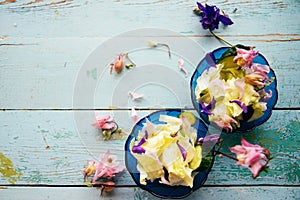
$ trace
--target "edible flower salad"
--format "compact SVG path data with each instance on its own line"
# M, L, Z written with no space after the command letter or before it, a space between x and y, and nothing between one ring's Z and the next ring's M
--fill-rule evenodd
M225 51L215 66L212 66L205 70L197 80L197 84L194 92L198 101L201 105L201 112L202 112L208 115L209 121L213 121L220 127L224 129L228 132L232 132L236 128L240 127L240 121L243 120L249 122L257 119L263 116L265 110L267 110L267 100L272 97L272 90L265 91L265 87L267 86L272 82L274 78L269 78L268 74L270 71L270 66L252 62L259 55L258 51L253 50L253 47L248 47L241 45L236 45Z
M179 117L175 117L166 115L160 115L159 121L162 123L158 124L151 123L146 117L146 122L143 127L139 132L137 141L132 140L130 149L132 154L138 160L137 168L140 173L140 183L146 185L148 180L152 182L158 178L160 183L173 186L177 185L193 187L193 179L196 174L197 169L200 166L202 158L202 146L197 140L197 131L192 125L197 121L193 113L187 112L183 112Z

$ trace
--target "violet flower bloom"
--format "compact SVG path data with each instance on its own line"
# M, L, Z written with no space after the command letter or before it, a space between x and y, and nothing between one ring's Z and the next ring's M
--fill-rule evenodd
M233 24L233 23L229 17L223 12L224 15L220 14L220 9L215 6L210 6L206 4L205 5L205 6L198 2L197 3L198 7L200 11L199 15L203 18L200 21L202 25L203 29L208 29L211 31L215 30L213 29L218 29L219 23L221 22L225 25L229 25Z
M116 127L116 125L113 118L109 115L104 116L98 115L96 115L96 118L97 122L91 125L95 127L95 128L107 130L112 129Z
M132 152L135 153L144 153L147 151L140 146L146 142L146 138L144 137L143 137L138 144L138 145L133 146L132 148Z
M246 105L244 105L246 104L238 100L231 100L230 103L235 103L240 106L244 113L247 113L248 111L248 109Z
M100 158L99 162L95 162L95 172L92 182L95 182L97 179L102 178L106 178L110 179L116 175L118 173L122 172L125 168L119 164L120 163L116 161L117 157L115 155L111 155L109 151L108 151Z
M231 152L236 154L237 156L238 161L235 165L241 165L249 168L252 173L253 178L256 178L259 174L261 170L265 167L270 159L270 153L267 149L260 146L251 144L248 142L243 138L242 137L241 142L242 145L237 145L233 147L229 148Z

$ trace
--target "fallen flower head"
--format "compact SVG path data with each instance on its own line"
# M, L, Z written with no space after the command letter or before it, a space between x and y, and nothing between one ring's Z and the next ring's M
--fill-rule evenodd
M241 142L242 145L237 145L233 147L229 148L231 152L236 154L237 156L237 160L236 165L241 165L249 168L252 174L253 178L257 177L261 171L265 169L270 159L270 154L269 150L256 144L256 145L251 144L248 142L243 138L242 137Z
M120 127L119 129L118 126L118 125L110 115L103 116L99 115L96 115L96 118L97 122L91 125L94 126L96 128L101 130L104 138L104 140L106 140L110 139L111 135L117 131L121 131Z
M218 29L219 23L221 22L225 25L229 25L233 24L233 23L229 17L222 11L222 15L220 12L220 9L215 6L212 5L212 6L205 4L205 6L198 2L197 1L198 8L197 8L193 11L202 18L200 21L202 25L203 29L208 29L211 31L215 30L213 29Z
M83 172L85 181L86 182L89 177L92 177L90 181L90 183L94 183L98 180L101 179L110 180L117 174L121 172L126 168L122 167L118 161L117 163L117 157L114 155L110 154L108 150L105 154L100 157L99 161L93 160L92 160L88 162L88 166L85 167Z
M126 54L122 53L118 55L117 55L114 60L114 61L111 65L110 75L111 73L112 75L112 70L115 70L116 73L120 73L124 67L125 59L125 55Z

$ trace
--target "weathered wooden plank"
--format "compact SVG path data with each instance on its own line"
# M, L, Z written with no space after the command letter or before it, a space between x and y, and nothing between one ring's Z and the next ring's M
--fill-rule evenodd
M190 196L183 199L204 199L212 200L229 199L235 200L244 199L252 199L261 200L270 199L271 196L273 200L289 199L299 199L300 195L300 191L298 187L293 188L289 187L255 187L257 188L249 187L219 187L209 188L204 186L204 187L191 194ZM25 198L29 198L33 200L38 200L55 199L59 200L70 199L93 199L98 200L101 193L94 188L59 188L39 187L35 188L29 187L8 187L8 188L0 190L0 198L8 200L20 200ZM149 199L159 199L148 193L137 188L116 188L111 194L104 193L101 199L132 199L136 200Z
M215 39L204 37L159 37L152 40L169 43L173 52L172 59L168 59L165 49L155 50L148 48L146 42L150 37L142 37L144 31L137 32L141 37L110 38L58 39L7 39L8 43L25 45L8 45L0 47L1 70L0 77L1 81L0 92L3 96L0 103L0 109L19 109L84 108L90 109L115 107L124 108L129 108L134 104L139 107L149 108L176 107L182 107L193 108L189 96L189 81L194 68L203 57L205 53L223 45ZM264 37L239 37L236 42L255 46L265 55L276 74L278 81L279 99L276 107L282 108L300 107L300 85L298 79L300 72L298 68L299 59L298 55L300 51L299 42L267 42ZM134 69L126 70L120 75L109 75L109 63L112 62L114 56L123 51L129 51L131 57L138 66ZM79 91L76 84L80 85L83 90L93 100L92 104L74 104L74 94ZM131 89L146 94L144 100L135 103L130 100L127 94ZM187 77L180 71L177 65L178 58L183 58L189 73ZM86 79L80 81L80 76ZM164 29L159 35L164 34ZM172 96L174 101L169 101ZM79 92L81 97L85 96ZM166 30L166 34L171 32ZM279 38L275 36L269 38Z
M107 141L102 141L100 133L90 125L94 122L94 111L78 111L74 112L60 111L8 111L4 112L0 112L0 119L1 123L0 130L1 135L0 146L0 151L14 163L16 169L23 173L22 178L16 183L21 184L61 184L82 185L83 181L82 170L87 161L91 159L97 159L99 155L110 149L112 154L117 154L122 164L124 161L124 146L126 134L120 135L113 140ZM220 185L241 184L273 184L292 185L299 184L299 163L300 165L299 136L300 125L299 120L299 111L275 111L270 119L263 125L248 133L240 134L225 135L223 144L222 151L228 152L228 147L239 143L242 136L252 143L257 143L264 146L270 150L274 158L270 163L269 173L263 173L257 179L252 180L250 171L240 166L235 166L233 161L225 157L221 158L217 157L213 168L207 180L206 184ZM118 111L100 111L95 113L107 114L111 113L127 135L133 126L129 111ZM118 184L134 184L130 176L127 172L118 178ZM142 111L137 113L142 117L151 111ZM0 184L8 184L7 179L1 178Z
M133 1L129 0L123 1L63 1L66 3L51 5L52 0L47 0L36 4L24 5L24 1L18 1L12 4L0 5L1 13L1 35L13 37L65 37L106 36L114 35L130 29L134 29L142 27L155 27L164 28L190 35L202 35L209 33L201 29L199 22L199 17L194 15L192 11L196 6L196 0L182 1L147 1L139 0ZM289 39L295 37L299 38L299 22L298 18L300 7L300 3L294 0L284 1L269 0L267 1L260 1L254 0L245 2L238 0L231 0L229 1L210 1L209 3L217 5L229 13L235 24L235 25L220 32L225 35L255 35L278 34L288 35Z

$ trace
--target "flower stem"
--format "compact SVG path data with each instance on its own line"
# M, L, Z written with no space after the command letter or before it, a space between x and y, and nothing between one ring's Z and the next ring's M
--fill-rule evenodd
M167 47L169 56L170 59L171 57L171 52L170 48L167 44L161 43L157 43L157 45L163 46Z
M133 66L135 67L136 65L130 58L127 52L125 55L126 57Z
M215 151L217 154L222 155L229 158L234 160L237 161L238 161L238 159L228 154L223 153L219 151Z
M212 31L210 29L211 34L218 39L224 42L230 46L233 46L231 43L219 36Z

